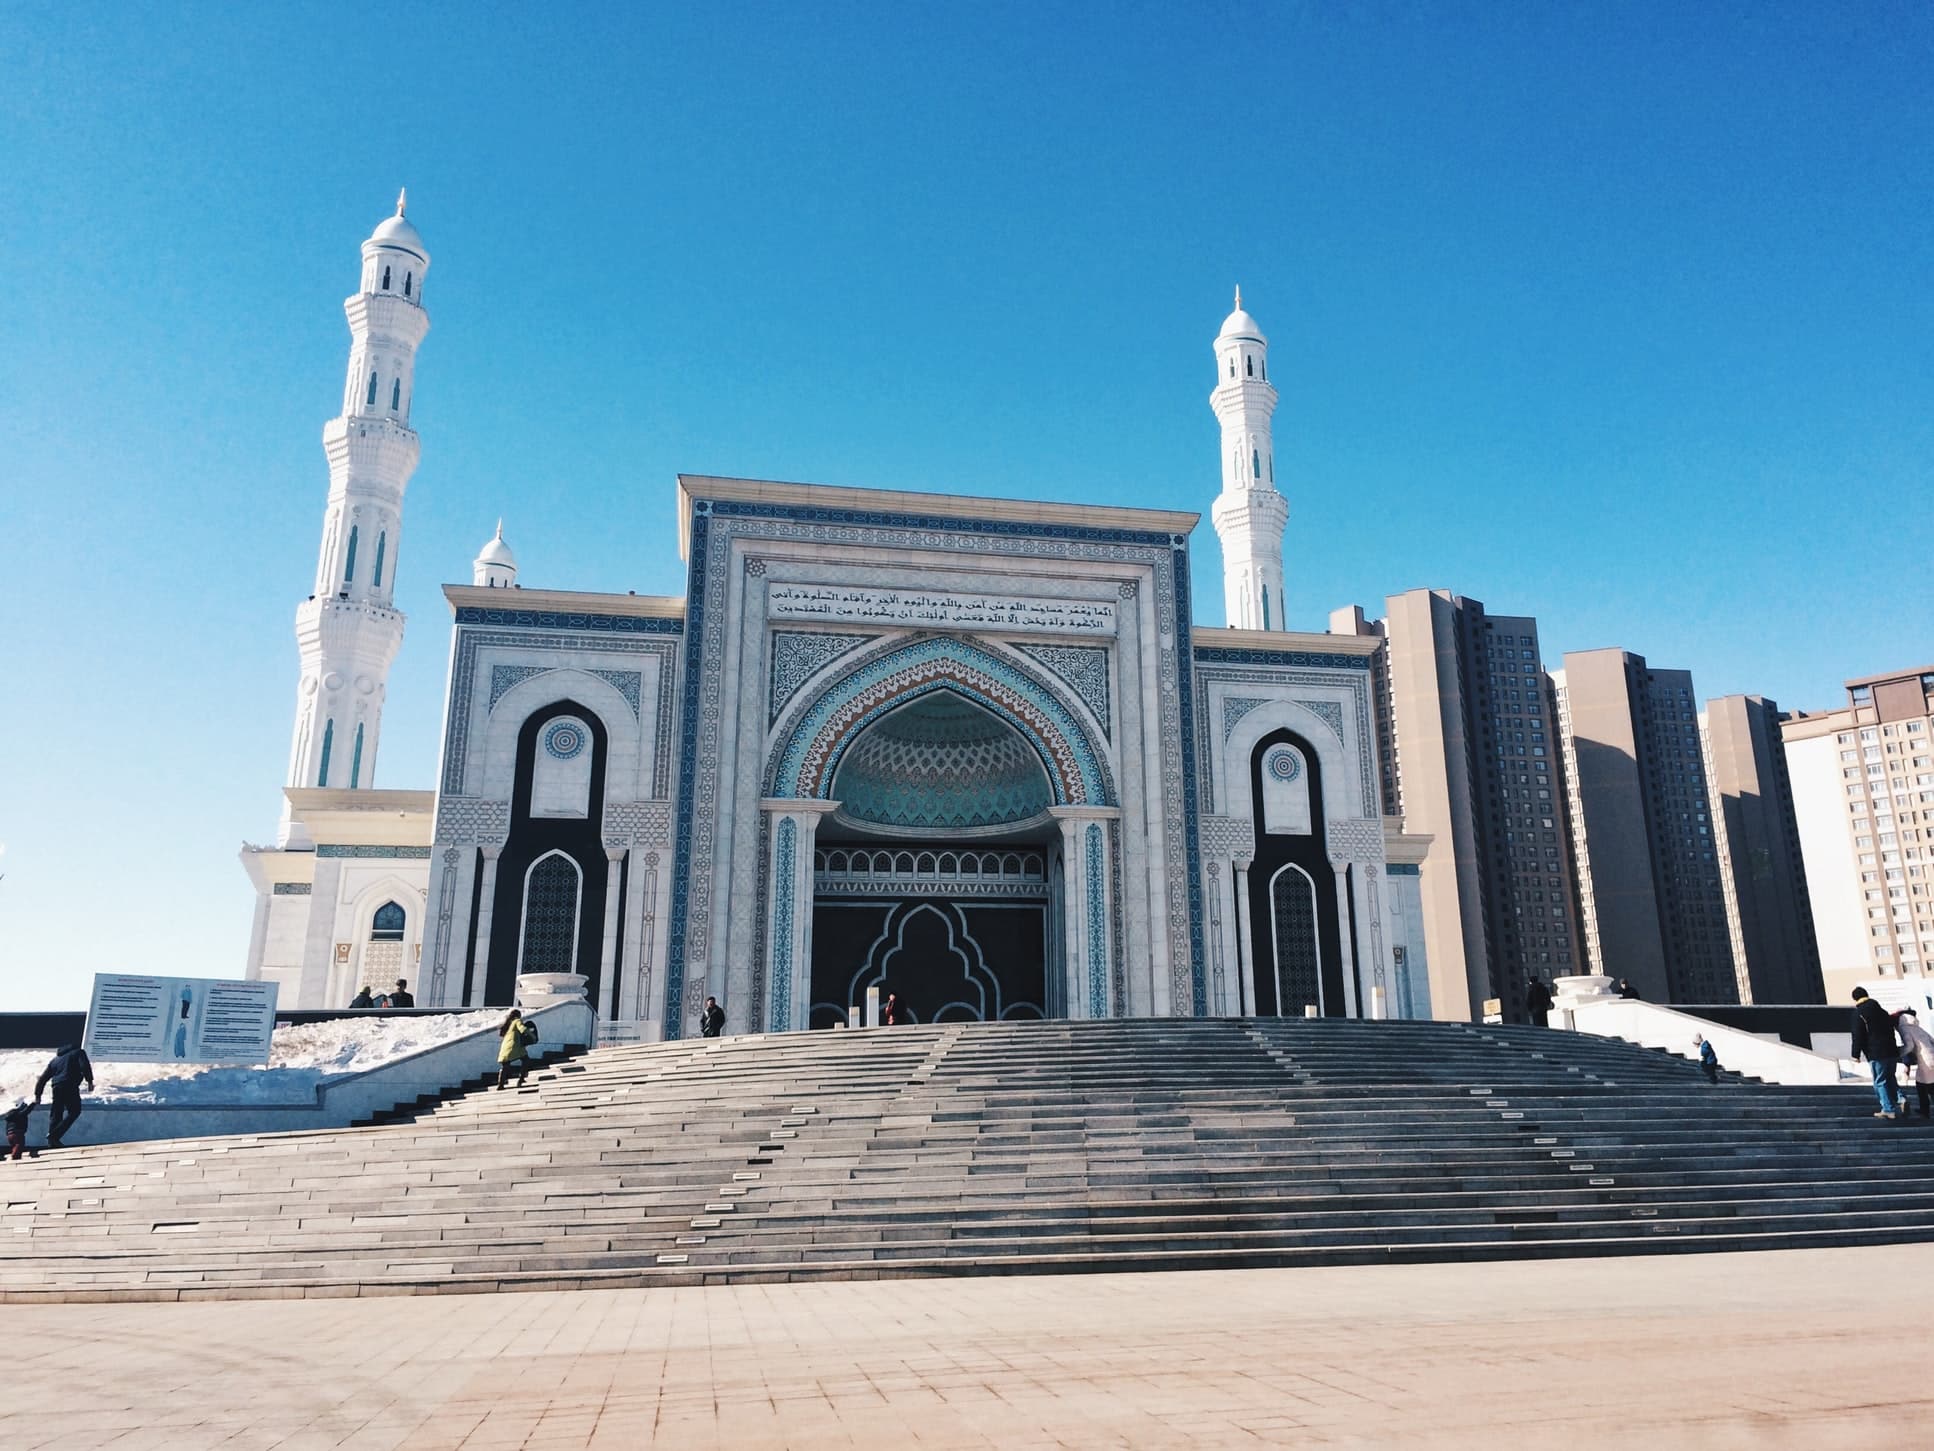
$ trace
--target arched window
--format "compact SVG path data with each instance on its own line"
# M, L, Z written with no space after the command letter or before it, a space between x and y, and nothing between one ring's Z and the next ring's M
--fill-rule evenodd
M406 272L405 280L403 289L405 297L408 298L412 295L412 285L413 273Z
M393 382L390 409L395 412L400 406L400 374Z
M386 531L379 532L379 540L375 557L372 578L372 586L380 588L382 581L386 549Z
M1229 377L1233 379L1236 375L1235 368L1235 361L1232 354L1229 359L1228 368Z
M324 737L320 754L318 774L316 783L317 787L326 787L328 783L328 774L333 742L333 719L326 722Z
M1261 376L1265 381L1267 377L1266 366L1266 357L1261 360Z
M575 963L582 880L578 865L567 855L553 851L534 862L525 877L518 973L573 972Z
M1273 451L1267 462L1267 470L1269 481L1273 483Z
M355 789L359 786L360 768L364 734L364 723L358 722L356 729L352 753L352 766L349 783L350 789Z
M1252 355L1245 355L1245 371L1247 376L1251 377L1255 376L1254 360Z
M1261 479L1261 464L1259 450L1252 450L1252 468L1253 474L1257 479Z
M358 526L352 525L347 545L344 575L344 583L348 584L353 582L359 534Z
M388 291L391 286L391 268L387 265L384 266L382 280L382 290Z
M371 406L375 405L378 382L377 373L372 369L369 380L366 398L366 405Z
M1306 1006L1321 1008L1319 920L1314 882L1302 868L1290 862L1277 872L1270 885L1271 919L1279 1015L1301 1017Z
M1261 588L1262 627L1265 631L1270 629L1270 596L1266 582Z
M361 948L356 985L377 994L389 993L405 970L404 962L406 917L404 907L392 900L378 907L372 917L367 937Z

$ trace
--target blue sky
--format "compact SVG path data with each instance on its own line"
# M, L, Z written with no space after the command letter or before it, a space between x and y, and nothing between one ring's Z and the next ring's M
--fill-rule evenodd
M8 5L0 13L0 557L0 844L0 1008L80 1006L94 970L239 972L252 899L235 850L274 833L296 674L291 612L310 586L327 481L318 429L339 403L359 245L404 184L434 259L413 420L424 440L395 577L410 629L391 681L378 785L430 784L449 636L439 584L459 578L500 514L532 586L683 593L672 506L677 471L1202 509L1218 486L1210 343L1237 281L1271 338L1291 624L1320 629L1330 607L1429 585L1539 616L1549 652L1618 644L1694 674L1703 695L1758 690L1794 707L1834 704L1841 678L1934 660L1929 182L1934 136L1934 13L1920 5L1202 5L425 6ZM1199 620L1221 623L1219 556L1207 519L1195 535Z

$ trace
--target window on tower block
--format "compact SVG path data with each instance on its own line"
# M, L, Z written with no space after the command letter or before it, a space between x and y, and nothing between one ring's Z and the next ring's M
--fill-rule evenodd
M390 406L392 411L398 410L400 406L400 376L393 381L391 402Z
M1245 355L1245 370L1246 376L1253 377L1255 372L1253 357Z
M406 272L405 280L403 290L405 297L408 298L412 295L412 289L413 273Z
M352 525L347 545L344 575L344 584L353 583L359 532L357 526Z
M383 271L382 281L381 286L384 291L390 290L391 284L391 268L386 265Z
M386 531L380 533L374 564L372 578L372 586L377 588L381 586L386 550Z
M372 406L375 404L378 384L378 377L376 372L372 371L369 380L366 398L366 405Z

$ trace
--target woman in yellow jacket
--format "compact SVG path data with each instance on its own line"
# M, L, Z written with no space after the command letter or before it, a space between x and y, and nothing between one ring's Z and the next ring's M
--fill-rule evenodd
M522 1087L529 1070L528 1046L538 1040L538 1033L534 1024L523 1018L521 1010L513 1008L504 1021L500 1029L501 1040L498 1055L499 1066L497 1088L504 1089L511 1074L515 1071L517 1086Z

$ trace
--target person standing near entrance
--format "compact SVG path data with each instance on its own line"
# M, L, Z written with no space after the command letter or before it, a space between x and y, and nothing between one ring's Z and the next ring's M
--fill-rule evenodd
M720 1038L725 1021L725 1015L715 996L707 996L700 1020L700 1033L703 1038Z
M1852 1028L1852 1056L1865 1056L1869 1062L1876 1094L1880 1107L1875 1116L1890 1120L1897 1120L1900 1108L1896 1074L1900 1052L1892 1018L1880 1004L1872 999L1864 988L1856 987L1852 995L1855 1005Z
M61 1048L36 1081L34 1104L40 1104L44 1089L51 1084L52 1096L47 1142L48 1148L60 1148L65 1134L81 1114L81 1094L83 1083L88 1091L94 1090L94 1077L88 1056L78 1043Z

